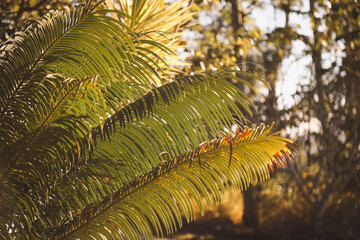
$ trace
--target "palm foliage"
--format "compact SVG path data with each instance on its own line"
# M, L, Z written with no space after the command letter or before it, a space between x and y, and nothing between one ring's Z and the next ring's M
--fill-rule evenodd
M124 20L124 24L134 31L145 34L154 41L164 45L173 51L185 47L184 42L179 38L181 31L184 27L192 18L194 12L190 11L190 5L186 6L186 2L182 1L176 1L171 4L167 4L162 0L147 0L137 1L115 0L105 0L105 8L116 9L132 17L129 18L124 18L115 12L111 15L115 18ZM164 65L155 58L153 59L158 62L159 66L165 68L166 75L164 77L168 79L167 76L174 74L179 73L179 68L169 67L170 66L181 66L185 64L179 55L176 54L171 56L166 56L166 61L169 66ZM146 46L146 50L152 53L157 53L161 56L158 49Z
M164 70L166 55L173 53L172 49L153 37L160 38L165 42L167 38L161 34L150 35L140 22L144 19L164 18L166 13L146 15L141 9L157 1L134 1L135 11L128 11L120 4L122 11L104 9L100 4L89 1L71 10L52 11L0 46L0 237L7 239L22 239L121 238L133 239L172 232L181 225L182 213L190 222L194 217L192 199L201 206L200 198L205 197L211 206L212 200L221 201L221 192L228 188L229 183L243 190L250 184L269 178L269 169L273 164L282 166L292 155L291 141L280 137L269 135L270 127L236 130L233 136L225 131L235 125L245 123L245 114L251 114L251 103L241 91L230 83L229 79L244 82L232 71L184 76L164 84ZM170 30L184 21L184 16L171 21L164 31ZM172 13L179 11L177 7L163 7Z

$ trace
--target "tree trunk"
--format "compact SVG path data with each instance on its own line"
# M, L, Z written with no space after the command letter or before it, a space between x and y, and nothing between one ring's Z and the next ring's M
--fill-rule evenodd
M233 31L234 41L235 41L234 48L235 56L236 60L236 64L244 71L246 70L246 57L244 54L240 54L240 44L236 41L240 40L241 36L241 32L244 31L244 24L243 26L244 17L243 13L239 10L238 0L230 0L231 6L231 23Z
M243 69L240 70L246 71L246 56L240 54L240 46L236 41L241 38L241 34L240 34L243 29L243 17L244 17L242 13L239 9L238 0L230 0L231 6L231 22L233 30L233 35L236 43L234 47L235 56L237 65ZM248 189L243 192L244 202L244 210L243 219L246 225L255 229L257 229L259 220L258 219L257 205L254 188L250 185ZM236 85L239 89L244 90L244 85L242 84L240 85Z
M314 229L317 239L323 239L324 234L324 228L323 230L324 224L324 215L325 205L321 202L315 206L314 223Z
M259 220L257 208L257 202L255 194L255 190L253 186L250 186L247 190L243 192L244 202L244 210L243 219L246 225L254 229L255 230L257 230L259 224Z

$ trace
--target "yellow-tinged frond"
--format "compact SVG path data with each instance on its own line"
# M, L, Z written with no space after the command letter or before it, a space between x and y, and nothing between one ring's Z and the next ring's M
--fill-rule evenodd
M185 42L180 39L180 33L183 28L192 18L194 12L190 11L190 7L187 2L181 1L177 1L170 3L165 3L164 0L148 0L138 1L116 0L114 1L110 0L106 0L103 5L107 8L117 9L132 17L130 18L124 18L114 13L113 16L119 19L123 19L126 25L137 32L141 32L145 34L155 41L163 44L174 52L181 48L185 48ZM166 74L165 77L168 75L179 72L179 70L171 66L180 66L185 65L185 61L181 61L181 56L175 54L171 56L166 56L166 64L159 61L159 66L165 69ZM152 47L147 46L147 49L158 54L162 57L162 53ZM148 55L152 58L155 56Z
M195 216L193 209L193 200L202 208L201 197L205 198L211 207L214 200L221 203L222 192L228 190L229 184L241 190L245 189L250 185L269 178L271 169L275 166L283 166L294 158L291 145L292 140L268 134L272 126L267 127L263 125L255 129L248 129L238 133L232 138L227 137L200 144L197 149L164 161L150 171L126 184L113 194L108 195L102 200L87 206L83 211L72 220L53 230L48 236L57 237L61 236L67 239L90 239L108 235L122 239L140 239L142 235L150 239L154 233L161 236L174 232L182 223L181 216L185 216L188 221L194 220ZM233 160L231 167L227 167L231 151Z

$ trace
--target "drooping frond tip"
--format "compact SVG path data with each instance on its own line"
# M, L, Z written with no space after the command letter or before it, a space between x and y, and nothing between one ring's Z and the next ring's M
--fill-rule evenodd
M227 190L230 185L243 191L251 184L268 179L270 174L274 167L282 167L294 159L296 151L292 141L286 138L269 134L271 127L262 125L255 129L246 127L242 130L238 129L233 136L202 143L194 150L173 158L166 158L156 167L125 185L120 189L99 202L89 205L71 221L64 224L55 230L51 236L62 236L68 239L74 239L82 236L87 238L103 236L111 236L121 239L140 239L141 235L151 239L154 230L157 235L163 236L164 230L168 234L173 232L182 225L181 217L184 216L189 222L195 218L195 213L193 207L193 199L203 211L201 198L205 198L211 208L213 201L221 202L221 193ZM231 153L232 162L229 169L229 157Z

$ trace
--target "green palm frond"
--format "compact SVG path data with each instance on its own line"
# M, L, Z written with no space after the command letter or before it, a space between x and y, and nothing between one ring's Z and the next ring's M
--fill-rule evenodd
M206 73L186 76L175 80L170 83L154 89L132 103L126 106L118 112L106 120L102 128L98 127L92 130L93 137L100 135L102 141L114 128L117 122L123 127L134 122L138 122L147 116L153 116L155 102L160 105L156 108L160 111L162 106L167 107L170 102L180 101L181 106L176 106L172 105L171 108L176 108L177 113L181 112L184 116L177 116L179 121L187 117L187 121L192 119L198 115L204 110L204 106L206 106L205 111L209 111L208 115L202 116L204 120L208 119L207 126L217 128L218 131L221 127L210 122L220 123L225 121L229 124L222 124L228 127L234 123L232 114L235 114L245 121L246 119L236 104L240 104L244 111L251 115L251 110L248 105L255 107L242 91L229 82L225 79L231 79L235 81L240 81L247 85L245 81L236 77L237 71L229 71L220 73ZM203 106L203 110L194 108L185 105L187 103L196 105L194 98L201 99ZM201 128L200 119L197 123L197 128ZM186 116L184 115L192 113L192 116ZM193 125L190 129L196 129ZM187 99L190 95L192 99ZM228 111L229 106L231 112Z
M173 158L166 159L156 166L123 186L118 190L105 196L102 200L96 201L86 206L81 213L77 215L71 220L52 230L47 237L64 237L68 239L100 239L103 235L108 239L118 238L123 239L140 239L141 235L150 238L154 230L157 235L162 236L173 232L183 224L180 216L184 215L188 221L194 220L195 216L193 206L193 199L203 211L201 197L205 198L211 208L214 200L221 203L221 192L225 191L231 184L242 191L252 184L269 179L270 171L273 167L286 165L288 161L293 159L291 140L268 134L272 127L263 125L255 129L245 129L236 133L234 137L226 137L221 139L204 142L195 149ZM89 183L90 179L77 183L77 188L81 189L81 184L90 187L96 180L101 185L111 184L114 179L110 175L93 173L93 183ZM72 201L82 202L83 198L77 193ZM64 190L70 198L71 193Z

